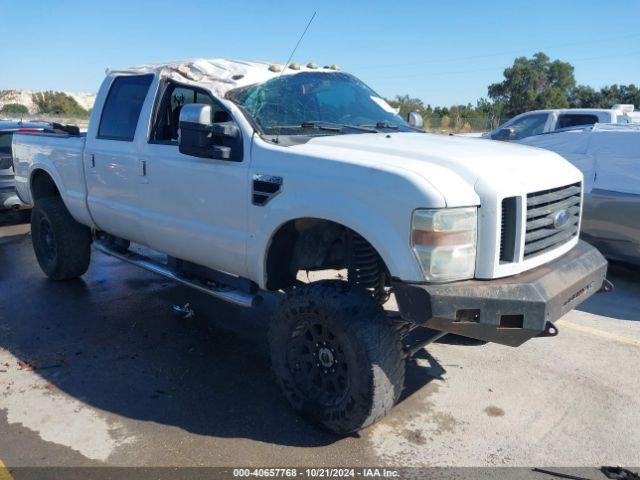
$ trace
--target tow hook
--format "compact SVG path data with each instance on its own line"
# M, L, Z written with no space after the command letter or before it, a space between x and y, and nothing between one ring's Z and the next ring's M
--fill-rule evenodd
M536 336L541 337L554 337L558 335L559 331L557 327L551 322L547 321L544 329L541 333Z
M613 284L608 280L605 278L600 288L597 293L606 293L613 292L615 288Z

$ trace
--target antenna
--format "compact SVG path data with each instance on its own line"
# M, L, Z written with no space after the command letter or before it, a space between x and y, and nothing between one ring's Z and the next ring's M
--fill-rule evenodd
M284 71L285 71L303 38L311 24L316 16L317 12L314 12L312 16L306 26L304 30L286 62L280 74L281 76Z
M278 78L280 78L288 66L304 36L309 28L311 24L316 16L317 12L315 10L313 14L308 22L304 30L298 40L296 44L279 75ZM280 129L278 131L275 140L274 138L274 143L279 143Z

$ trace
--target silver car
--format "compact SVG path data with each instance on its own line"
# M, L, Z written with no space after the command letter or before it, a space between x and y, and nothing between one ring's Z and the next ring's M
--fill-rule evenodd
M52 132L56 131L55 125L47 122L38 122L40 121L28 122L0 120L0 210L19 210L28 207L19 200L15 190L14 175L11 146L13 134L17 132L24 133L38 133L50 131Z

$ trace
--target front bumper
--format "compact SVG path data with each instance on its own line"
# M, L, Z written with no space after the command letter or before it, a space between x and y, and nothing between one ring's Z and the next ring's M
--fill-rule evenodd
M393 282L394 291L402 319L426 327L463 336L511 346L518 346L543 332L548 322L555 321L600 290L606 278L607 262L598 250L585 242L581 241L573 249L555 260L519 275L493 280L473 280L443 284L410 284L402 282Z

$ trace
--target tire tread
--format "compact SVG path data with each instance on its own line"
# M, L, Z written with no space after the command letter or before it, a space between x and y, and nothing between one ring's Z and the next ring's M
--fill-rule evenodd
M296 409L288 390L283 384L283 373L276 358L282 352L274 351L273 346L278 344L278 337L282 334L280 326L281 316L296 309L318 306L333 313L342 322L351 335L357 339L358 344L363 346L370 366L370 382L368 396L365 400L368 404L365 414L353 419L347 418L325 422L319 422L315 419L310 419L325 428L339 434L351 433L371 425L386 415L399 399L404 382L405 366L401 343L396 332L388 321L382 308L369 293L362 289L341 281L319 281L300 288L296 288L287 293L276 316L271 321L269 331L269 342L272 347L272 363L282 391Z
M53 280L67 280L79 277L85 273L89 267L91 254L90 250L91 242L91 233L89 228L77 222L71 215L60 197L46 197L37 200L33 208L31 226L32 240L38 261L44 273ZM54 232L56 238L57 254L56 263L48 265L39 252L37 233L41 216L45 216L49 222Z

